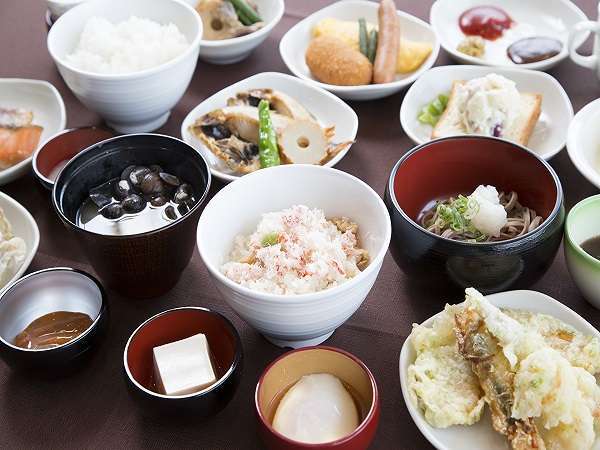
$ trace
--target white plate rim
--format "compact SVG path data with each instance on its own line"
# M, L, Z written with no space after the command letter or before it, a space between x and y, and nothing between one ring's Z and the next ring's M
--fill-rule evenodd
M328 101L334 102L346 110L352 118L352 128L350 140L354 142L345 149L340 152L322 167L333 167L346 156L353 144L355 143L358 130L359 122L357 114L349 105L339 98L331 93L302 79L286 74L278 72L261 72L245 78L225 87L204 100L195 106L185 117L182 122L180 132L182 140L200 152L202 151L197 148L199 144L190 141L187 137L187 128L198 115L198 111L204 103L214 98L224 95L225 91L231 89L240 84L258 80L263 78L267 79L278 78L287 82L301 84L309 89L316 90L321 95L326 97ZM226 173L215 168L209 163L209 170L213 176L223 181L228 182L234 181L244 176ZM206 151L211 152L207 148ZM309 107L306 109L310 111Z
M39 229L35 220L30 212L16 200L0 190L0 208L3 203L9 203L19 211L29 224L33 232L34 237L32 246L27 248L27 253L21 266L13 276L6 284L3 288L0 288L0 293L23 275L29 267L39 247L40 237ZM17 234L13 228L13 232L16 237L22 237Z
M58 133L64 130L66 126L66 110L64 102L61 95L54 85L44 80L17 78L0 78L0 84L17 84L28 85L26 84L43 86L50 91L57 105L60 112L59 123L59 127L44 140L39 142L36 148L32 153L32 155L24 160L10 167L0 171L0 184L2 184L4 179L8 178L12 180L12 177L18 178L23 175L13 175L23 170L31 163L34 153L53 137Z
M323 83L305 75L300 71L295 68L295 65L284 50L288 42L294 35L298 28L302 27L307 23L314 22L314 16L323 14L327 11L340 9L340 4L353 5L368 5L373 8L377 7L377 3L366 0L340 0L326 7L316 11L303 19L297 23L287 31L281 39L279 46L280 55L288 69L297 77L307 81L329 91L344 94L348 94L369 93L373 91L389 90L394 92L403 88L411 84L434 65L439 53L440 47L440 40L437 34L429 23L413 15L397 9L398 16L403 20L407 20L422 26L432 32L434 40L431 53L425 61L408 77L388 83L382 84L375 84L355 86L341 86Z
M586 125L594 113L600 113L600 98L589 102L575 114L569 125L567 136L567 151L572 163L576 168L587 180L598 188L600 188L600 174L592 169L587 161L581 151L577 149L579 139L580 129Z
M547 294L531 290L515 290L492 294L485 296L493 305L503 307L511 296L530 296L532 299L528 308L514 308L534 312L539 311L536 307L539 302L544 302L563 315L568 317L568 321L561 318L559 319L572 326L581 332L596 337L600 340L600 332L591 324L575 311ZM402 346L399 359L399 372L402 394L405 404L414 423L425 438L434 446L439 450L463 450L449 447L432 434L430 430L431 426L427 423L418 407L413 404L408 391L407 382L407 374L405 368L410 364L408 357L409 347L413 341L409 333ZM443 311L441 311L422 322L421 325L428 325L432 323L434 319L440 315ZM489 433L496 433L491 427ZM596 446L600 436L596 437Z
M510 78L507 74L516 73L527 76L545 78L555 86L555 91L560 97L567 111L569 118L569 123L573 121L574 111L570 98L558 80L548 73L540 71L534 71L517 67L498 66L466 65L457 64L453 65L441 66L434 67L428 70L425 76L432 76L438 72L453 70L461 70L467 72L471 71L475 72L486 71L489 73L497 73L501 75L505 75ZM409 120L409 116L408 103L404 101L410 97L412 92L418 87L419 79L408 89L402 101L399 112L399 118L402 129L406 134L415 144L420 145L436 139L422 140L414 132ZM548 160L556 155L566 146L568 134L568 126L563 126L563 137L560 145L544 153L539 153L527 146L524 146L544 160Z
M461 61L465 61L470 64L494 67L520 68L534 70L546 70L568 58L569 54L567 45L563 42L563 47L560 53L551 58L537 62L517 65L505 63L501 64L497 64L468 55L461 53L440 38L440 33L437 32L436 22L436 15L444 1L451 1L449 0L436 0L433 4L430 11L429 21L437 36L441 47L454 58ZM558 0L566 7L572 10L575 14L579 15L579 20L584 21L588 20L586 14L573 2L569 0ZM579 48L589 36L589 31L580 35L576 43L576 48Z

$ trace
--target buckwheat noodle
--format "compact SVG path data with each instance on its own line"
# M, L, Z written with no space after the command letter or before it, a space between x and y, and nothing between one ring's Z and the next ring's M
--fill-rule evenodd
M508 194L501 192L499 195L500 204L504 207L507 213L507 223L501 230L500 235L496 237L488 236L482 239L468 230L458 231L453 230L450 226L440 219L437 210L437 206L441 203L449 206L455 199L455 196L441 202L437 202L434 206L423 213L419 222L422 227L433 233L452 240L465 241L478 240L478 242L487 242L507 240L529 233L541 225L543 218L537 214L535 210L524 206L519 203L517 193L513 191Z

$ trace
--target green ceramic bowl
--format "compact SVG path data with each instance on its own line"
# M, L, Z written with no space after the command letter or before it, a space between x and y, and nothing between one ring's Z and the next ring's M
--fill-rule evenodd
M565 228L565 253L568 269L577 286L586 300L600 310L600 261L587 253L581 248L581 244L591 238L600 235L600 195L595 195L581 201L572 208L567 217Z

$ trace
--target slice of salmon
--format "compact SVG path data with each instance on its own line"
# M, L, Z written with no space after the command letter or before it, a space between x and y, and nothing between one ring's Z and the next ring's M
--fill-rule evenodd
M43 128L35 125L25 126L26 127L14 128L0 127L0 169L5 169L18 163L31 156L38 146Z

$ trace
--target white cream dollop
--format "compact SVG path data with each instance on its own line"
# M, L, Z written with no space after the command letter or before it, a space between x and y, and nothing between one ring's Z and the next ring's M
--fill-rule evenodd
M471 224L481 232L489 236L498 237L502 228L507 224L507 214L505 208L500 204L499 195L495 186L489 186L479 185L472 194L471 193L468 197L474 207L469 213Z
M500 75L490 74L484 77L473 79L457 87L458 102L460 113L461 124L466 133L502 137L507 129L511 128L519 115L521 107L521 98L514 82Z

